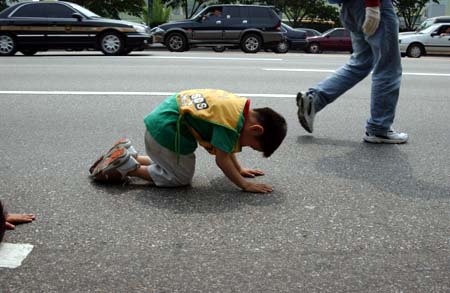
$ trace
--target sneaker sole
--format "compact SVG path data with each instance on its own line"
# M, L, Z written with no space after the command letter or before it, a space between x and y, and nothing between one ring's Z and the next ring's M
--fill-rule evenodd
M93 177L94 180L100 182L121 182L125 181L125 177L121 177L123 176L117 171L113 171L107 174L106 174L102 172Z
M386 139L381 137L371 136L365 136L363 139L364 141L368 143L379 144L403 144L407 142L407 138L406 140L402 140Z
M107 156L104 157L97 165L94 169L92 173L92 176L96 176L100 173L107 173L124 164L129 156L128 151L124 148L117 148L117 149Z
M297 97L297 105L299 108L297 114L301 125L307 132L312 133L312 130L310 129L308 124L303 113L305 112L305 104L304 99L302 94L300 94L300 98L298 94Z
M110 156L112 152L116 149L120 147L123 147L128 149L131 145L131 141L129 139L125 138L120 138L119 140L115 142L105 155L100 156L89 169L90 174L93 174L94 169L95 169L100 162L106 157Z
M93 175L94 180L101 182L124 182L128 178L126 174L133 171L137 170L141 166L131 155L127 154L126 159L124 159L122 163L118 163L116 166L113 162L113 164L109 164L108 166L115 165L108 169L107 171L106 169L94 176ZM125 165L128 160L134 160L135 166L127 170L123 170L127 172L124 174L118 169Z

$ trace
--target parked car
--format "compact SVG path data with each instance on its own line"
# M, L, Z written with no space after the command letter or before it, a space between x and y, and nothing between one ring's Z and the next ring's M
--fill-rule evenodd
M348 51L352 52L352 47L350 33L344 28L333 28L323 33L321 36L307 37L307 52L314 53L319 53L323 51Z
M284 35L285 36L285 40L279 43L273 50L277 53L285 53L289 51L290 50L303 50L305 47L307 43L306 39L307 33L303 30L295 29L286 24L283 23L281 28Z
M450 54L450 36L447 32L450 28L450 22L448 23L436 23L418 32L408 32L399 34L399 44L401 55L416 58L429 54Z
M245 53L256 53L262 48L273 48L284 39L281 30L281 19L272 6L244 5L214 5L205 8L190 19L166 23L152 29L153 42L163 44L171 51L179 52L188 50L192 47L203 46L216 47L239 46Z
M319 36L323 35L322 34L322 33L314 29L308 28L298 28L296 29L302 30L306 32L306 37Z
M88 10L76 4L62 1L38 1L18 3L0 12L0 56L10 56L19 51L25 55L33 55L40 51L51 49L68 49L72 50L91 49L101 50L106 55L125 55L134 50L143 50L151 41L148 27L140 24L103 18Z
M420 26L416 29L416 31L420 31L425 29L429 27L434 24L439 23L450 23L450 16L441 16L437 17L429 18L422 22Z

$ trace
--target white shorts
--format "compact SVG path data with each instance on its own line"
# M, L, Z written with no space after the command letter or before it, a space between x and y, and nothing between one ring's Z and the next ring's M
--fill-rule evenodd
M146 152L153 162L148 169L150 176L153 180L156 186L165 187L173 187L190 185L195 171L195 154L193 153L186 155L179 155L178 162L177 161L177 154L158 144L147 130L145 136L145 144Z

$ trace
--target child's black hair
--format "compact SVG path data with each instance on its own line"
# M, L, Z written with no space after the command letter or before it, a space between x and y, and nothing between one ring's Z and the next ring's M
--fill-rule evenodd
M281 115L270 108L265 107L263 108L252 109L257 113L257 119L259 124L264 128L264 132L258 139L263 151L264 157L270 157L275 150L279 147L286 135L287 131L287 124L285 120Z
M2 242L4 234L5 234L6 226L6 216L4 211L3 208L2 202L0 200L0 242Z

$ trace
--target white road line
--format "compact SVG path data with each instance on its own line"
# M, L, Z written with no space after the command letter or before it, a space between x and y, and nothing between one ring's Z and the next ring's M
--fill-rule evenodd
M206 57L186 56L145 56L141 57L135 57L139 59L145 58L152 59L176 59L197 60L225 60L244 61L283 61L283 59L279 58L256 58L234 57ZM131 56L127 58L134 58Z
M290 68L292 69L286 68L263 68L263 70L268 71L279 71L296 72L326 72L328 73L333 72L336 70L320 69L302 69Z
M335 72L335 70L321 69L306 69L290 68L292 69L286 68L263 68L263 70L268 71L275 71L296 72L325 72L330 73ZM411 72L403 72L403 75L424 76L434 76L445 77L450 76L450 74L444 73L431 73Z
M0 91L0 95L98 95L102 96L106 95L129 96L168 96L172 95L177 92L114 92L91 91ZM286 98L290 98L295 97L295 95L283 94L272 94L268 93L266 94L244 93L236 93L236 95L247 97L265 97Z
M20 266L22 262L33 249L33 245L29 244L20 244L4 243L0 243L0 268L8 268L12 269L16 268Z
M14 95L119 95L124 96L122 95L129 96L147 96L151 95L156 96L167 96L172 95L177 92L120 92L116 91L112 92L96 91L0 91L0 94L5 95L9 94Z
M404 72L403 75L408 75L425 76L450 76L450 74L440 73L420 73L408 72Z

